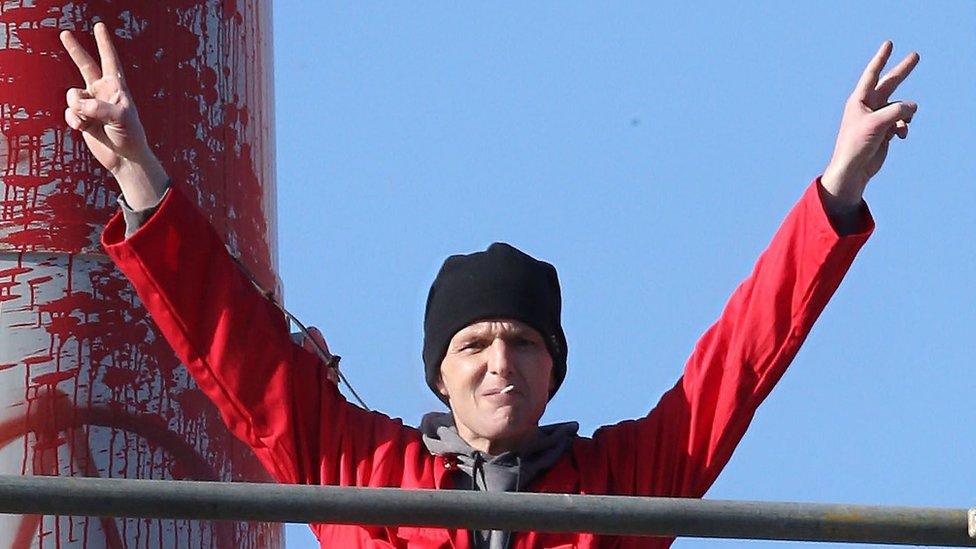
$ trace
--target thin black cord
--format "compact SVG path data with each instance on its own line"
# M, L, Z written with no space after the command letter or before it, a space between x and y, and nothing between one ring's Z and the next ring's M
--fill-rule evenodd
M309 340L313 343L316 352L321 360L322 359L326 366L334 370L343 384L347 387L356 401L367 411L371 411L352 386L339 368L340 356L327 353L315 339L311 335L308 329L291 313L285 308L272 299L272 301L300 330L305 336Z
M329 353L313 338L303 323L274 298L274 294L264 289L250 272L232 252L231 257L249 280L262 294L267 299L285 314L286 318L295 324L306 338L312 342L316 353L326 366L336 372L340 380L348 389L359 405L367 411L371 411L339 368L340 356Z

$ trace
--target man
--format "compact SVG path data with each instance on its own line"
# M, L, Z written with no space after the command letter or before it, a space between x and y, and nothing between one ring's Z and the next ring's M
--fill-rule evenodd
M919 61L913 52L882 78L892 45L886 41L870 62L847 103L832 159L787 217L750 275L735 291L718 321L701 337L678 382L646 417L600 428L592 437L577 436L575 423L539 427L539 418L566 375L567 342L561 326L560 291L555 268L505 244L494 244L485 251L448 258L434 281L427 301L423 358L427 383L452 411L426 415L419 430L345 402L316 355L291 341L281 312L255 288L224 250L224 245L192 203L169 183L164 169L150 151L105 25L95 25L101 68L68 32L61 37L80 70L86 87L69 90L65 118L71 128L81 131L94 156L118 179L123 212L107 225L102 244L134 286L163 333L236 436L246 442L278 481L291 483L692 497L702 497L728 460L760 403L778 381L874 226L862 197L866 184L881 168L892 136L905 137L917 105L887 100ZM477 532L400 526L388 528L317 524L312 526L323 547L667 547L672 540L572 534Z

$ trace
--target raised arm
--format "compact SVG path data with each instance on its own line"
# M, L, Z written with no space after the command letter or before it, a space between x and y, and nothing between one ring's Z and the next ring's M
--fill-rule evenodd
M873 222L861 196L868 181L880 168L893 135L904 137L917 106L909 102L887 103L888 97L919 60L917 54L910 54L879 82L878 75L891 51L891 42L885 42L868 66L846 105L833 156L823 177L815 180L790 212L749 275L733 293L719 319L702 336L688 360L682 377L645 418L604 428L593 436L615 468L616 492L626 494L701 497L730 458L759 406L785 371L872 230Z
M193 202L176 189L166 192L168 176L150 149L105 24L97 24L94 29L101 61L100 67L69 32L62 33L62 41L81 72L86 87L68 91L65 119L72 128L80 131L96 159L117 178L126 202L135 210L154 208L154 212L130 237L120 214L108 223L101 239L105 249L132 284L157 326L202 390L215 404L231 432L248 444L272 475L280 482L351 485L388 485L396 479L374 475L374 464L407 459L406 446L419 447L419 434L380 414L367 412L344 401L319 356L291 340L286 320L274 302L259 291L226 250L223 242Z

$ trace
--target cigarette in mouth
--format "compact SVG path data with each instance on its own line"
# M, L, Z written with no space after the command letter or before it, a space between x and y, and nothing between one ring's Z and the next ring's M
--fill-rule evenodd
M514 390L514 386L515 385L511 384L499 391L501 394L505 394L510 392Z

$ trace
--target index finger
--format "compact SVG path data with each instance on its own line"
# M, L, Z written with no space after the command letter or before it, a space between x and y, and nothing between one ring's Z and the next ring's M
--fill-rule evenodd
M876 87L880 73L887 61L892 49L892 41L886 40L881 46L878 51L866 67L855 89L855 94L860 99L866 98Z
M917 52L912 52L903 59L898 65L882 78L877 86L876 91L878 92L880 101L887 101L898 86L903 82L916 66L920 58Z
M61 42L78 69L87 86L89 86L101 77L101 72L95 61L78 41L70 31L63 31L60 35Z
M117 76L120 80L124 78L116 50L113 44L107 25L99 21L94 28L94 32L99 53L102 65L102 75L108 75Z

